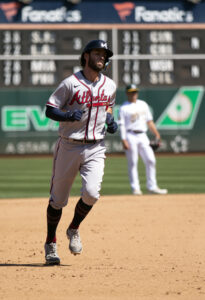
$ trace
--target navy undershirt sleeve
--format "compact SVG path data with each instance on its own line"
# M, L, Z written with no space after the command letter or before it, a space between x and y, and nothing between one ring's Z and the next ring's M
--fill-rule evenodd
M60 109L50 106L46 106L46 113L45 111L46 117L47 117L53 120L58 121L68 121L67 115L66 112L62 112Z

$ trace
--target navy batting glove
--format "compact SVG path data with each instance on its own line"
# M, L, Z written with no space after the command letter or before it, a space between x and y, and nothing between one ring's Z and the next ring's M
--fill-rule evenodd
M67 111L66 113L66 117L68 121L72 122L76 121L80 121L82 116L83 112L84 111L76 109L73 111Z
M116 132L118 128L118 126L116 122L115 123L114 118L112 114L111 113L107 113L106 117L107 131L108 132L112 134Z
M113 123L112 122L109 126L108 124L107 131L108 132L112 134L116 132L118 128L118 126L116 122L114 120Z
M114 121L114 118L112 114L111 113L107 113L106 118L106 123L107 125L111 125Z

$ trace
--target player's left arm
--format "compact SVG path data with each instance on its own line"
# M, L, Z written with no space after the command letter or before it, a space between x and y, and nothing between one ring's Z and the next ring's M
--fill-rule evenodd
M161 137L159 132L156 127L155 123L151 120L147 122L149 130L154 134L157 140L161 140Z
M150 145L154 152L155 151L161 146L161 139L160 134L157 129L154 122L151 120L147 122L148 126L150 130L155 136L155 140L151 140L150 143Z
M107 111L106 120L107 128L107 132L111 133L112 134L116 132L118 128L118 126L116 122L115 123L114 118L112 114L112 107L108 107Z
M107 109L107 113L108 113L112 114L113 110L112 111L112 107L108 107Z
M113 93L111 97L110 96L109 104L107 108L106 120L107 128L107 132L111 133L112 134L116 132L118 128L118 126L114 119L112 112L113 113L112 107L113 107L115 103L116 93L116 86L114 82L112 82L113 84Z

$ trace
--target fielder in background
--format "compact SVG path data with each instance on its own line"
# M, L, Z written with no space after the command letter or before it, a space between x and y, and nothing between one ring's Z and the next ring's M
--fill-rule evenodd
M60 259L57 253L56 238L56 230L62 215L62 208L67 205L71 187L79 170L82 180L81 196L75 207L74 216L66 231L67 238L69 239L69 248L72 254L80 254L82 250L82 246L79 231L79 226L99 198L104 169L105 151L104 139L106 132L115 133L117 129L117 125L112 115L112 108L115 102L116 86L114 82L109 78L101 73L109 62L109 58L113 56L113 52L109 49L106 42L102 40L93 40L86 45L83 51L80 59L82 70L64 79L50 97L46 105L46 116L56 121L60 121L59 132L59 138L56 144L53 163L53 170L51 180L49 203L47 209L47 236L45 246L45 258L47 264L60 264ZM107 123L107 129L104 128Z
M120 108L119 115L119 119L121 138L124 149L127 157L129 178L132 191L133 195L141 195L142 193L140 185L137 167L138 163L138 159L139 155L140 155L146 167L147 189L150 193L159 194L166 194L168 190L164 189L160 189L157 184L156 175L156 160L154 152L150 145L150 141L146 133L148 128L155 136L158 143L160 143L161 138L159 133L154 123L149 107L145 101L138 99L138 94L139 90L135 84L132 84L126 87L127 102L126 100Z

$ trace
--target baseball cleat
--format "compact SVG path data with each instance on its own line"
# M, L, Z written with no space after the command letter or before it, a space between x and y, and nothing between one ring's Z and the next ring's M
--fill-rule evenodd
M140 190L139 190L136 189L132 191L132 194L135 195L142 195L142 191Z
M168 190L166 189L161 189L158 187L154 188L156 189L150 190L148 191L152 194L162 194L163 195L168 193Z
M67 237L70 241L69 246L69 250L70 250L72 254L76 255L81 253L82 251L82 245L78 229L70 229L68 228L66 232Z
M49 244L45 243L44 247L45 251L45 254L46 264L51 265L59 265L60 263L60 259L57 253L57 247L56 243L53 243L53 242Z

